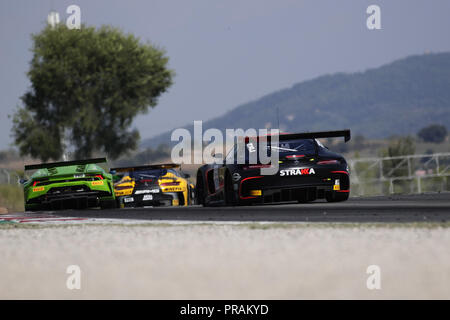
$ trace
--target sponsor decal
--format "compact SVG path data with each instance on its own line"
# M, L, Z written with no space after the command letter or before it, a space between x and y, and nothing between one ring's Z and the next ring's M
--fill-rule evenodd
M286 169L280 170L280 176L287 176L306 175L311 175L315 174L315 170L312 168L289 168L291 169Z
M85 174L74 174L74 178L84 178L85 176Z
M95 186L102 185L105 183L102 181L92 181L92 185Z
M237 173L234 173L232 177L235 182L236 180L236 182L240 180L241 179L241 175L240 174L236 172Z
M128 198L124 198L124 202L127 203L134 202L134 198L132 197L126 197Z
M184 190L180 187L171 187L167 188L164 188L163 191L166 192L173 192L182 191Z
M333 187L333 190L338 191L340 190L340 180L338 179L336 179Z
M159 189L148 189L144 190L137 190L135 193L136 195L141 194L155 193L159 193Z
M33 192L40 192L45 190L45 187L41 186L43 187L39 187L33 188Z

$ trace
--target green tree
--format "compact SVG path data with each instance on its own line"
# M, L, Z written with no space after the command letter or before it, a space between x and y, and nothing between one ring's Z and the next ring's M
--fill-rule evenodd
M439 143L443 142L445 139L447 135L447 128L442 125L435 124L431 125L421 129L417 134L419 138L426 142Z
M53 28L49 26L38 34L32 36L33 42L32 52L33 56L28 74L31 84L30 89L22 97L23 106L19 107L13 117L13 135L22 155L27 154L45 161L51 159L58 160L68 148L72 149L75 158L90 157L93 152L105 152L111 159L136 148L139 137L138 130L130 128L133 120L139 114L146 113L149 107L155 107L159 97L172 84L173 72L167 68L168 59L163 50L148 43L143 45L136 37L109 26L98 28L82 26L81 30L70 30L64 25L59 25Z

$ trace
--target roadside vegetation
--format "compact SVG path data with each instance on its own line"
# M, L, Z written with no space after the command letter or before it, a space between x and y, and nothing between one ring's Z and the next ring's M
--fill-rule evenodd
M19 185L15 185L1 184L0 187L0 213L6 213L6 209L9 212L23 212L24 210L23 188Z
M328 146L331 150L343 154L348 160L357 157L363 158L368 157L377 157L412 154L422 154L445 153L450 152L450 138L444 126L430 125L419 130L415 136L394 136L384 139L372 139L359 135L355 135L350 141L346 143L337 139L324 139L324 144Z

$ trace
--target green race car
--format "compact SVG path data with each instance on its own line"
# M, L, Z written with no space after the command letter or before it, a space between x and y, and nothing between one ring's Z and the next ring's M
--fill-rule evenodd
M70 209L77 209L93 207L100 207L103 209L116 207L116 200L114 191L112 175L108 173L96 163L106 162L106 158L98 158L86 160L59 162L25 166L25 171L32 170L37 170L31 176L29 180L23 181L24 189L25 211L53 210Z

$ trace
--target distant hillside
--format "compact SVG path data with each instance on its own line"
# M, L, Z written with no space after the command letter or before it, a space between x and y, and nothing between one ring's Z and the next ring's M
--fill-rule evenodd
M431 123L436 123L448 126L450 122L450 53L441 53L407 57L378 68L352 74L342 73L322 76L315 79L296 84L290 88L269 94L257 100L239 106L223 115L211 120L204 122L204 130L212 127L220 129L231 128L254 128L277 127L276 107L279 108L280 130L292 132L351 128L354 134L361 134L370 138L382 138L394 135L416 134L419 129ZM170 143L171 131L153 138L144 140L142 146L153 146L163 143ZM186 128L192 127L191 123Z

